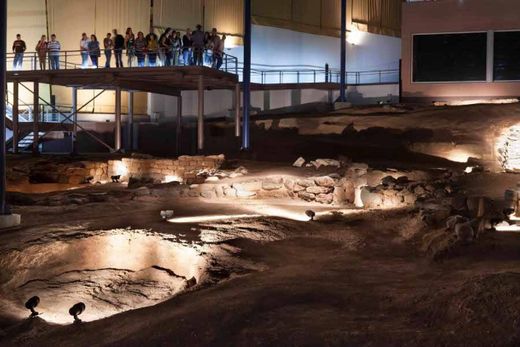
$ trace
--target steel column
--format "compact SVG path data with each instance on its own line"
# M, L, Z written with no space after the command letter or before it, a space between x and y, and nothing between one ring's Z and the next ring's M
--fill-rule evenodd
M121 88L117 87L115 91L115 144L114 148L116 152L121 150Z
M1 97L0 108L0 184L0 214L5 215L10 213L6 203L6 159L5 128L6 106L5 97L7 93L6 74L6 62L7 18L7 1L5 0L0 2L0 58L0 93Z
M243 40L244 44L244 54L243 77L243 111L242 128L243 126L242 135L242 150L250 150L250 123L249 125L250 117L250 92L251 70L251 0L244 0L244 36Z
M133 149L133 135L134 113L134 92L129 90L128 95L128 110L127 131L127 151L132 151Z
M236 137L240 137L241 129L240 130L241 125L240 122L240 100L241 94L240 85L238 82L235 87L235 99L234 97L235 105L235 135Z
M197 147L198 151L202 151L204 148L204 84L203 77L204 76L200 75L198 81L198 105L197 138L198 145Z
M180 94L177 98L177 114L176 135L176 149L177 155L180 155L181 151L181 146L182 126L182 95Z
M13 93L14 97L13 99L12 122L12 129L13 133L12 138L13 153L18 153L19 131L19 84L16 80L13 84Z
M340 46L341 54L340 71L341 69L340 76L340 93L339 102L346 102L346 36L347 30L346 26L347 22L347 0L341 0L341 29Z
M73 118L73 129L71 139L72 153L77 153L77 146L76 142L77 138L77 128L78 130L77 123L78 119L77 114L78 110L77 109L77 98L78 92L76 87L73 87L72 90L72 110L71 110Z
M33 154L39 154L39 120L40 116L39 101L39 82L35 80L33 90L33 143L32 150Z

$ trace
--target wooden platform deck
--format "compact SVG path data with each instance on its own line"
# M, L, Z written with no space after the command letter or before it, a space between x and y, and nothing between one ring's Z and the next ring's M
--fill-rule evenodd
M69 87L76 87L82 89L113 89L120 88L125 91L138 91L177 96L184 90L197 90L201 79L205 89L234 89L239 80L237 75L206 67L196 66L178 66L174 67L112 68L59 70L13 71L7 71L7 82L36 82Z

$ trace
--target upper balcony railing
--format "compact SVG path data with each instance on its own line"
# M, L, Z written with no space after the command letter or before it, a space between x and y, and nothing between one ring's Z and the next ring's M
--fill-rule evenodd
M41 56L36 52L27 52L17 58L16 54L12 53L7 54L7 64L8 70L32 71L37 70L62 70L104 68L108 59L105 51L101 49L101 57L92 59L89 54L83 55L83 51L61 51L54 54L46 54ZM337 69L330 69L326 66L322 68L314 66L276 66L258 65L251 70L251 82L261 84L339 83L341 72ZM124 68L147 67L153 68L165 66L179 66L194 65L193 52L189 51L185 54L181 51L167 53L158 51L154 52L147 51L140 55L128 55L124 50L121 54ZM346 72L346 81L348 85L389 84L399 83L399 69L381 69L379 70L356 71ZM220 70L237 75L241 79L243 70L242 66L234 56L224 53L221 62L215 58L210 50L204 50L202 58L203 66L216 68L218 65ZM108 51L110 55L110 67L115 67L115 51Z
M23 71L46 70L60 70L101 68L105 68L109 56L110 58L110 67L116 67L116 53L121 54L123 66L124 68L145 67L182 66L195 65L194 56L193 51L188 51L185 55L182 50L167 52L161 50L153 51L145 51L128 55L127 51L120 51L110 50L106 51L102 49L99 55L92 55L87 51L74 50L54 52L49 52L41 55L37 52L26 52L20 55L13 53L7 53L7 71L21 70ZM202 65L208 67L216 68L219 64L219 70L234 74L238 74L238 58L223 52L221 61L215 56L211 50L204 50L202 57Z

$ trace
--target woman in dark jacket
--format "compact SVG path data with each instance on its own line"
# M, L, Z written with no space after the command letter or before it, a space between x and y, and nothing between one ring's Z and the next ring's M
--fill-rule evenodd
M100 45L96 35L92 34L90 38L90 40L88 44L88 49L91 61L93 65L97 68L98 66L98 60L100 56Z

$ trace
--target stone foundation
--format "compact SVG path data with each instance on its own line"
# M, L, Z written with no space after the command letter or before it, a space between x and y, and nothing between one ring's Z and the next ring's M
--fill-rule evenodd
M182 156L177 159L153 159L131 158L124 158L121 160L112 160L108 162L108 177L119 176L121 181L128 181L131 179L149 181L152 183L166 183L170 182L191 183L197 181L198 175L202 172L210 172L219 169L225 160L224 154L216 156Z

